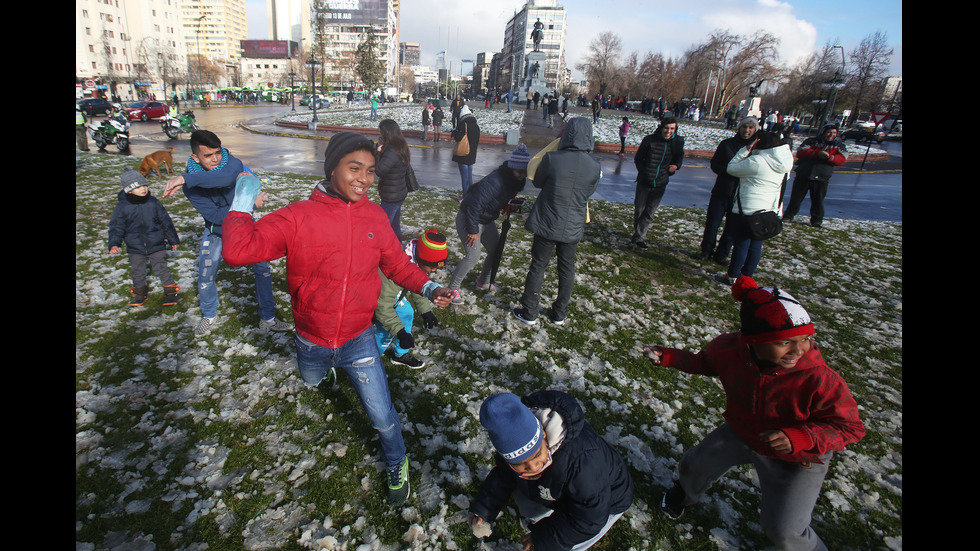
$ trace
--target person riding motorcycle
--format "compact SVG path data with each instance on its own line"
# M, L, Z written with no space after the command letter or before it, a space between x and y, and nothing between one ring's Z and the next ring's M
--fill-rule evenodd
M117 120L122 123L128 123L128 118L126 114L123 110L121 104L117 103L112 103L112 112L110 117Z

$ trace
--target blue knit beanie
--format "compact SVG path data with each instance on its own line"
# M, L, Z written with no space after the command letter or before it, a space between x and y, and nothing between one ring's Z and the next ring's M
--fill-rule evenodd
M542 428L538 420L527 406L522 403L519 397L511 393L500 393L487 398L481 406L480 415L481 424L486 428L493 446L507 463L518 463L532 457L538 450L542 442Z

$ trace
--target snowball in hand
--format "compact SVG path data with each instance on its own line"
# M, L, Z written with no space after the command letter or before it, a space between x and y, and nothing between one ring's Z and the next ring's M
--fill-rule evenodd
M254 210L255 201L261 191L261 181L255 176L248 173L243 173L237 177L235 193L232 204L229 210L250 213Z

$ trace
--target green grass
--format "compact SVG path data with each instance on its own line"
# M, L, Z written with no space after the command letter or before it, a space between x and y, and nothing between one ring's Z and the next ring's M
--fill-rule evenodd
M499 294L477 293L468 277L466 304L436 311L440 326L417 332L417 352L428 364L419 372L391 366L387 374L409 449L413 495L408 506L395 512L386 506L377 437L345 377L327 394L305 388L296 371L292 335L258 331L251 269L222 267L218 277L221 323L206 340L192 336L200 315L195 287L200 218L183 196L164 200L183 241L167 262L183 290L179 305L165 309L159 305L163 290L152 277L150 298L143 308L128 307L130 279L126 256L107 254L107 229L123 165L135 166L138 160L116 155L81 154L83 166L76 171L76 549L94 549L151 542L155 549L313 549L333 543L337 549L479 549L463 520L467 505L492 463L488 439L476 416L483 398L502 389L521 394L546 387L566 390L582 402L588 420L627 460L637 489L634 505L595 550L768 548L758 523L759 494L749 468L734 469L677 523L665 518L657 507L681 454L721 422L725 395L717 381L650 366L640 353L642 345L656 343L697 350L720 333L737 329L737 306L726 288L711 279L724 268L692 259L700 239L703 210L661 207L649 232L651 248L642 252L627 246L632 206L598 201L589 204L592 220L578 249L576 282L570 314L563 328L543 320L531 328L506 319L521 293L532 239L516 215L498 276ZM766 245L757 278L763 285L778 285L803 301L815 322L823 355L846 379L862 410L868 436L837 455L814 512L814 527L831 549L902 549L902 224L831 221L821 230L795 223ZM425 187L405 201L402 225L406 233L442 227L451 241L449 266L432 277L445 284L462 249L454 232L455 191ZM262 212L307 197L317 178L288 174L260 174L278 202ZM515 516L507 512L494 525L490 544L512 550L523 534ZM279 317L292 322L283 259L272 262ZM556 285L553 265L544 281L542 305L550 305ZM151 190L159 196L164 182L151 178Z

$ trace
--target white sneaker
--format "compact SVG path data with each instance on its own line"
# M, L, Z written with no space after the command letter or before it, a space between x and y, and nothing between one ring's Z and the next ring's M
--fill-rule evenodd
M214 326L216 326L217 315L216 317L210 318L202 318L202 319L195 329L195 336L200 337L206 336L210 334Z

